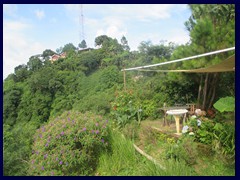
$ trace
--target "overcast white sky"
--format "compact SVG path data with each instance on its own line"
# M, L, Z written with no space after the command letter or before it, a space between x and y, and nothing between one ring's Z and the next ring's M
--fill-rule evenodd
M82 27L80 24L81 10L81 5L63 5L54 4L43 5L33 4L29 5L25 4L3 4L3 80L8 74L13 73L16 66L27 63L31 55L40 54L46 49L50 49L54 50L68 43L73 43L76 47L82 39L81 33ZM184 44L188 42L190 38L183 22L187 21L191 13L187 5L181 4L177 5L173 4L118 4L120 5L112 4L83 4L82 7L84 18L84 36L87 43L88 47L94 47L94 43L95 37L104 34L113 38L117 38L119 42L123 34L127 39L131 50L136 50L141 41L146 41L150 40L153 44L157 44L162 40L167 40L167 42L174 42L178 44Z

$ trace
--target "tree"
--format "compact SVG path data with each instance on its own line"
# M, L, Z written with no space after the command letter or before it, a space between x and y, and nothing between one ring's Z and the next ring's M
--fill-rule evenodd
M146 54L147 53L149 48L152 44L152 42L150 41L142 41L138 47L138 51L139 49L140 53L142 53Z
M109 64L110 65L114 64L115 61L118 61L118 55L124 52L122 45L118 43L117 39L112 39L112 38L105 35L102 35L95 38L95 45L97 46L101 46L101 50L105 56L102 60L101 65L103 65L104 63L105 66Z
M55 52L49 49L47 49L43 51L42 55L45 60L48 60L48 57L54 55L55 53Z
M28 67L27 65L23 64L21 65L20 65L14 68L15 78L16 82L23 81L29 76Z
M102 35L95 38L95 46L99 46L104 47L102 46L107 46L112 38L109 37L105 35Z
M34 56L30 57L29 61L27 63L28 67L30 71L36 71L42 68L43 64L42 66L42 61L37 57Z
M121 39L121 43L124 50L129 51L130 51L130 47L128 46L128 42L125 36L124 35Z
M189 5L192 12L192 14L188 21L185 23L186 27L190 32L192 53L199 54L216 50L230 47L235 46L235 6L230 4L224 4L198 5ZM207 73L201 77L200 81L198 99L199 103L202 109L206 109L211 108L216 98L217 88L219 83L220 75L219 73L213 73L209 74ZM231 53L224 53L217 55L213 58L209 56L204 58L199 59L198 65L201 65L201 67L207 66L218 63L222 60L227 58ZM182 63L190 65L191 63L187 62ZM192 67L197 66L192 64Z
M63 47L59 47L61 48L57 48L56 51L58 54L62 53L63 51Z
M69 43L65 45L64 46L62 50L62 52L68 52L66 53L70 52L74 52L77 48L71 43Z
M81 48L86 48L87 46L86 41L84 40L82 40L81 43L79 43L78 47Z
M11 125L14 125L16 121L17 117L17 109L21 100L22 91L21 90L19 87L13 86L12 88L4 92L3 97L4 104L3 109L3 117L4 123Z

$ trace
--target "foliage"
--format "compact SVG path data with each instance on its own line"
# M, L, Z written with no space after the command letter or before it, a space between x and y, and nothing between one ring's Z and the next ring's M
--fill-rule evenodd
M139 126L137 122L135 121L133 121L129 123L125 125L125 126L121 131L126 138L129 139L134 140L138 138L139 132L138 134L139 130Z
M15 88L13 85L12 89L7 89L9 90L4 91L4 95L3 99L4 103L3 108L3 122L7 124L12 125L15 123L17 116L17 109L21 101L22 89L18 87L15 86Z
M166 150L166 157L167 159L172 158L179 161L183 161L187 163L185 164L192 165L196 163L197 155L198 155L197 151L197 147L195 143L194 142L192 137L184 137L179 140L177 144L170 144Z
M28 163L29 157L31 153L31 148L33 140L33 135L35 131L38 127L40 123L34 122L30 122L28 123L19 123L12 128L8 125L4 124L3 127L3 161L4 165L3 172L4 170L4 175L9 176L22 176L26 175L28 167Z
M108 144L108 121L99 116L89 113L82 114L74 111L70 111L62 114L61 116L51 120L46 124L39 128L34 136L33 151L29 163L29 175L90 175L96 167L98 158L102 151L107 148Z
M209 145L214 152L218 154L224 155L227 159L231 159L231 163L235 163L235 129L233 125L225 122L221 122L205 119L200 120L195 117L193 117L188 124L186 129L184 126L183 130L184 136L188 137L190 136L194 137L195 141L200 142L204 144Z
M30 71L36 71L42 68L43 65L42 62L38 57L33 56L31 57L30 57L29 61L27 63L28 67Z
M82 40L81 43L79 43L78 47L81 48L86 48L87 46L87 44L85 40Z
M222 113L223 112L233 112L235 109L235 98L233 97L227 97L219 99L214 105L213 104L214 108L215 108Z
M19 65L15 69L14 74L10 74L4 81L3 94L3 110L4 134L6 144L4 146L4 173L8 175L26 175L26 166L24 162L28 160L32 135L34 129L46 122L52 117L59 115L65 111L73 109L83 112L92 111L97 114L112 115L120 126L127 124L126 128L137 127L137 119L139 123L147 118L154 118L158 117L157 109L165 104L170 105L177 103L197 102L197 93L200 87L202 88L204 83L200 83L201 76L197 74L145 72L126 71L126 92L121 92L123 88L122 68L127 67L141 66L152 63L159 63L228 47L235 45L235 5L191 5L192 17L189 21L189 32L192 40L184 45L178 46L170 42L161 41L157 44L145 41L140 44L138 51L129 51L127 38L123 36L120 42L105 35L96 37L95 42L99 48L88 51L76 51L76 47L71 43L57 49L57 53L67 52L67 57L51 63L47 58L56 52L47 49L42 53L43 61L38 56L31 56L28 63ZM201 127L195 125L194 134L195 140L209 145L216 144L211 147L217 152L225 151L229 156L233 156L235 138L234 137L235 131L233 127L216 120L213 125L203 122ZM216 93L207 93L205 97L209 101L215 102L219 97L234 96L235 92L235 74L226 72L219 75L209 75L208 84L209 92L214 92L214 86ZM158 68L162 69L187 69L203 67L218 63L233 53L229 52L197 60L174 63ZM224 126L224 130L212 130L217 121ZM135 131L124 133L130 137L136 137ZM177 161L181 175L182 166ZM163 174L153 172L150 167L148 173ZM113 92L119 92L116 98ZM203 90L201 90L200 97L203 97ZM214 85L214 78L218 79ZM11 125L8 129L6 125Z
M138 109L134 106L134 100L133 94L131 90L127 91L117 92L115 95L115 99L113 103L112 101L112 109L111 113L113 117L117 120L118 125L122 127L124 126L131 121L136 119Z

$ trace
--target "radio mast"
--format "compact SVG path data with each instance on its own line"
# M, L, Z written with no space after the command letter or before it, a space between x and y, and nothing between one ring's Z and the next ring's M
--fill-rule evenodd
M83 5L82 4L78 7L80 7L80 13L79 18L80 30L79 35L80 33L80 42L84 40L85 40L84 33L84 20L83 9Z

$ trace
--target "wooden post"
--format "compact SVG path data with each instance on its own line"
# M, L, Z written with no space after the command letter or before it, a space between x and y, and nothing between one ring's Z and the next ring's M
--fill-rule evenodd
M124 82L124 89L126 92L126 74L125 70L123 70L123 74Z

